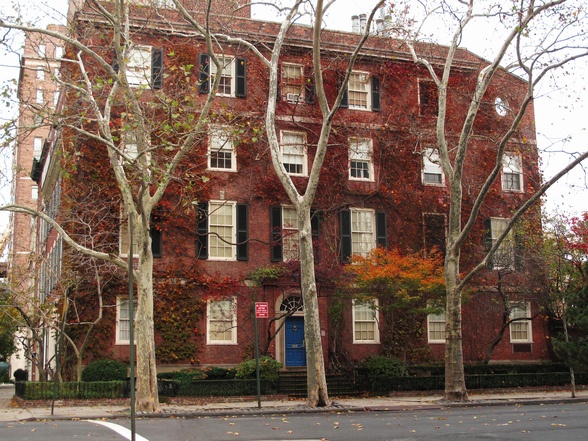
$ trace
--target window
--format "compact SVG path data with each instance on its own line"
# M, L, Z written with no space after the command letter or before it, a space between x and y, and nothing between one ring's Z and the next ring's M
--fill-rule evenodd
M53 94L53 107L56 108L59 100L60 94L60 92L59 91L55 91Z
M359 209L353 208L349 210L344 210L340 212L340 241L341 263L350 263L350 257L354 255L366 257L376 246L387 247L387 239L386 216L385 212L376 212L370 209Z
M349 159L350 163L349 167L350 179L357 180L363 180L374 181L374 176L373 163L372 158L373 154L372 139L358 139L350 139L349 154Z
M285 63L282 65L281 76L281 91L283 100L293 103L297 103L302 102L304 98L303 93L304 90L303 83L304 78L303 73L302 66L297 64L289 64Z
M135 46L129 50L129 57L127 67L127 78L129 85L133 86L148 85L151 79L151 48L146 46Z
M44 44L39 44L38 47L38 56L43 58L44 57L46 56L46 45Z
M295 207L270 206L271 250L271 262L279 262L299 259L299 226ZM315 261L319 261L319 253L316 247L319 234L319 213L311 209L311 231L315 257Z
M434 82L429 80L418 80L419 104L419 109L420 115L425 116L438 116L438 90Z
M353 343L379 343L378 312L378 304L377 299L362 301L356 299L353 302L352 312L353 316L352 320L353 324Z
M159 89L162 87L163 73L163 53L162 49L158 49L147 46L141 46L137 45L129 49L127 68L127 80L130 86L147 86L151 85L154 89Z
M197 255L199 259L230 260L248 261L248 205L225 201L212 201L198 204L198 218Z
M281 132L281 144L282 162L286 170L286 172L292 175L305 176L307 175L307 158L305 133L296 132Z
M39 160L41 156L43 147L43 138L39 137L34 137L33 144L33 155L35 159Z
M119 231L119 251L120 257L126 258L129 254L130 240L130 234L128 226L128 218L124 216L121 209L121 221ZM161 257L162 243L162 233L160 225L154 225L154 218L152 214L151 219L151 227L150 234L152 242L152 249L153 257ZM133 245L133 257L138 259L138 245L135 237L134 236Z
M37 200L38 198L38 187L37 185L33 185L31 188L31 199L33 200Z
M213 170L236 171L236 163L235 152L232 135L228 127L215 126L210 128L209 137L208 168Z
M55 49L55 57L56 59L60 59L62 58L64 54L64 50L62 46L56 46Z
M445 324L446 320L445 311L442 311L437 314L429 314L427 317L428 341L430 343L445 343L446 339Z
M370 110L371 106L370 85L370 77L368 73L362 72L352 72L348 84L348 102L349 108Z
M236 298L225 300L207 300L207 344L237 344L237 330L236 325L237 321Z
M36 92L36 103L39 104L44 104L44 93L42 89L37 89Z
M235 58L223 56L219 56L218 59L221 65L221 78L218 90L216 91L217 95L242 98L246 97L246 60L241 58ZM199 54L199 67L198 71L199 89L199 94L209 94L214 77L217 73L217 69L216 64L212 63L208 54Z
M373 210L358 210L356 209L351 211L351 223L352 245L352 251L354 255L357 255L367 257L370 251L375 248L374 214Z
M43 67L42 66L38 66L36 69L36 71L37 75L36 75L38 80L44 80L45 78L45 71Z
M130 234L128 221L128 217L125 216L121 210L121 221L119 231L119 252L120 256L125 258L129 256L130 240ZM133 244L133 257L138 258L138 251L137 242L134 237Z
M137 134L131 130L130 130L123 133L122 150L128 158L128 163L136 160L138 156L138 143Z
M519 192L523 190L522 181L522 169L520 156L513 153L505 153L503 158L502 181L502 189L505 191L515 191Z
M340 107L347 108L376 111L380 111L380 103L381 99L380 86L380 82L378 78L365 72L352 72L349 79L347 88L343 96Z
M446 244L446 218L444 214L427 213L423 214L424 226L424 248L428 254L434 249L441 253L445 254Z
M115 344L120 345L126 344L126 345L130 344L130 321L129 300L118 297L117 302L116 333ZM136 317L137 304L134 300L134 314Z
M296 209L292 207L282 207L282 229L283 251L283 260L299 260L299 228Z
M435 148L426 148L423 154L423 177L422 177L424 185L433 185L440 186L444 185L444 175L443 173L438 150Z
M530 302L521 302L517 303L511 304L510 317L510 339L511 343L527 343L532 342L532 322L529 318L531 317Z
M503 269L514 269L515 261L515 244L512 230L511 230L496 250L489 265L490 268L498 270ZM500 218L491 218L486 220L486 247L488 251L495 244L497 240L503 233L506 229L510 219Z

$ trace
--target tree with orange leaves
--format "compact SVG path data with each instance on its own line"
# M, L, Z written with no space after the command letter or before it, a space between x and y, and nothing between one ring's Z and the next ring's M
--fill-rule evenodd
M381 320L378 324L381 330L382 344L386 355L393 355L404 360L417 361L426 354L426 346L422 337L424 330L423 324L426 314L439 312L445 288L442 257L435 253L425 257L418 253L412 254L403 253L398 249L385 249L379 248L374 250L366 257L353 257L353 264L348 267L353 279L355 302L368 302L380 311ZM376 297L379 302L373 302Z

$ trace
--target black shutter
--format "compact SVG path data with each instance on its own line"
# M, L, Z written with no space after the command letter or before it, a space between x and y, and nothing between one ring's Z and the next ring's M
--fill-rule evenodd
M376 212L376 245L380 247L387 248L387 233L386 216L386 212Z
M372 101L371 99L372 107L371 111L380 111L381 101L380 85L380 81L378 77L372 76L371 81L371 87Z
M210 62L208 54L199 54L199 66L198 70L199 92L201 94L208 94L210 90L210 83L209 79L210 75Z
M431 252L434 247L444 256L446 249L446 237L445 216L441 214L428 213L430 214L424 214L424 244L426 252Z
M281 262L283 259L282 227L282 210L280 206L271 206L270 209L270 253L271 251L270 260L273 262Z
M340 105L341 108L347 108L349 107L348 92L348 84L346 84L342 99ZM344 74L340 73L339 74L339 90L342 86L342 85L344 78Z
M523 238L520 233L515 232L514 235L515 240L514 249L514 269L517 271L522 271L524 268L524 249Z
M312 67L308 67L304 69L304 98L306 104L311 104L315 103L316 99L316 93L314 77L313 69Z
M320 214L317 210L311 210L311 232L313 244L313 250L314 254L315 262L320 262L319 244Z
M151 244L152 254L154 258L158 258L162 257L162 231L156 226L152 225L150 232L151 239L152 243Z
M237 232L236 258L240 261L248 261L248 248L249 244L248 231L248 204L237 204L236 216Z
M196 257L200 259L208 259L208 203L203 202L197 204L197 227L196 250Z
M351 220L351 214L350 210L342 210L340 213L340 259L342 263L349 263L352 252Z
M246 96L246 59L238 58L235 59L236 81L236 88L235 95L236 97L245 98Z
M152 89L161 89L163 80L163 50L160 48L152 48L151 55L151 69Z

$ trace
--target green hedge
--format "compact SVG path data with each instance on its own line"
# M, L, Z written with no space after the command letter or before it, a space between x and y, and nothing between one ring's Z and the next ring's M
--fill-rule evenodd
M125 397L126 381L110 381L106 382L66 382L62 383L44 382L18 382L14 393L19 397L27 400L62 399L82 399L105 398L121 398Z

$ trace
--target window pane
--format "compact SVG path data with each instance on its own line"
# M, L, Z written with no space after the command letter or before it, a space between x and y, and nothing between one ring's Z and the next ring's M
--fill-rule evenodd
M284 167L288 173L301 175L305 173L304 163L305 159L305 153L304 138L302 134L288 133L284 133L282 136L282 158Z
M221 78L219 86L217 92L220 95L231 96L232 90L232 71L233 59L229 57L218 57L220 63L222 68L221 74ZM217 67L212 61L210 65L211 71L211 82L214 81L214 78L217 73Z
M223 203L210 203L209 224L209 249L210 257L218 258L229 259L234 257L233 246L234 239L233 220L233 204Z
M351 215L352 219L352 254L366 257L375 246L373 220L373 211L362 211L352 210Z
M234 165L233 160L233 156L234 148L231 134L225 129L220 127L216 127L211 129L209 140L209 150L210 168L219 169L232 170Z
M370 83L368 74L355 72L350 75L348 86L348 104L350 108L368 108L369 87Z

